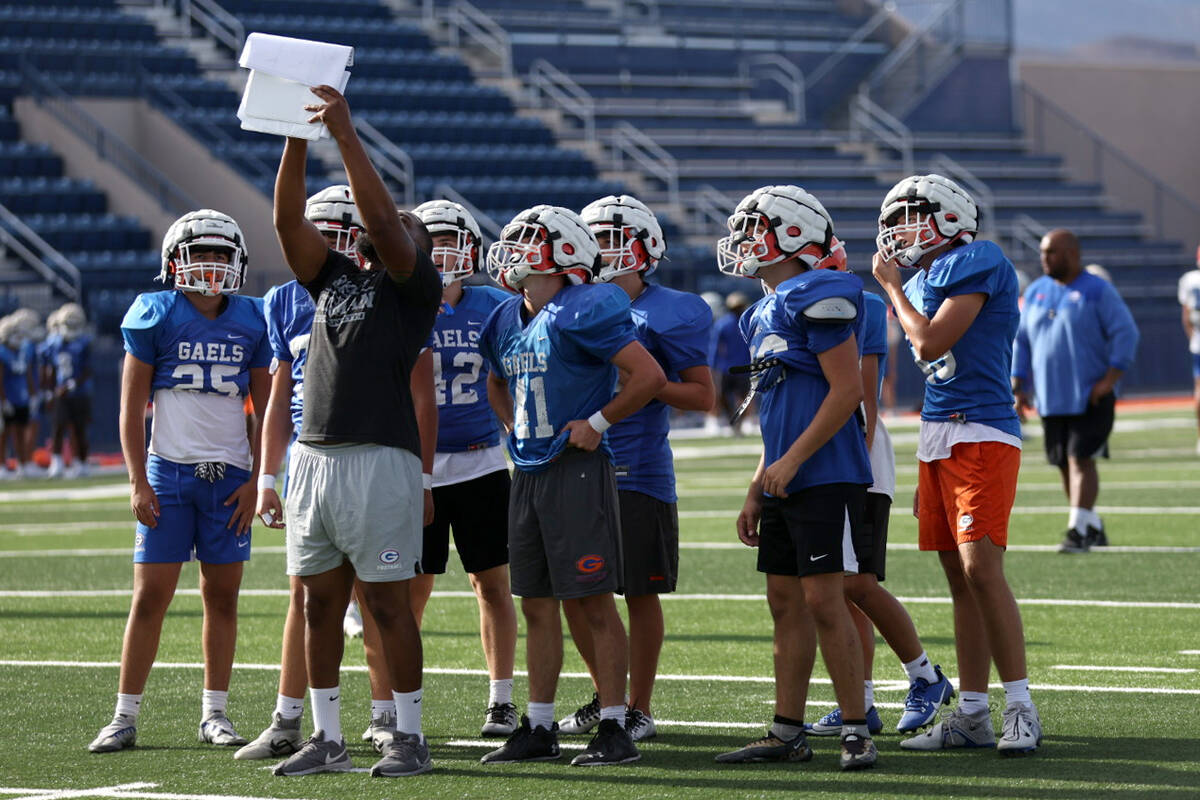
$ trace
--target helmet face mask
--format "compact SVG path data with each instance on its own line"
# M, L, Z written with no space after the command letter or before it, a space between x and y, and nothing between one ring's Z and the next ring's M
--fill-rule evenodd
M666 242L661 226L654 214L644 203L629 195L611 195L592 202L583 209L580 216L596 237L600 246L601 265L594 279L599 282L607 282L621 275L639 273L648 276L654 272L666 251Z
M193 292L206 296L237 293L243 282L247 260L247 254L244 237L237 223L227 215L208 208L186 214L171 225L163 239L161 255L162 263L159 279L182 291ZM214 258L213 252L225 253L224 257Z
M833 239L833 225L828 213L814 196L797 186L782 185L761 187L745 197L726 221L730 234L717 242L718 269L723 273L739 277L756 278L762 268L794 258L810 269L830 254L830 244Z
M901 181L888 193L881 207L876 245L881 256L904 267L916 266L923 257L949 244L957 242L968 243L973 241L978 228L979 212L974 200L954 182L939 174L912 176Z
M488 249L487 260L489 275L500 284L513 291L518 291L525 278L537 273L557 274L546 230L538 224L524 222L505 227L501 240L496 242Z
M342 184L327 187L308 198L305 207L305 217L325 236L330 248L355 261L361 269L365 267L365 262L354 246L356 238L364 230L359 213L349 186Z
M413 212L425 226L433 240L430 257L441 274L444 287L469 276L478 271L482 240L481 230L473 215L461 204L448 200L432 200L418 206Z
M503 228L500 239L489 248L486 261L489 275L503 286L513 291L520 291L522 283L531 275L564 276L574 285L590 282L601 263L600 250L594 235L579 215L569 209L540 204L522 212Z

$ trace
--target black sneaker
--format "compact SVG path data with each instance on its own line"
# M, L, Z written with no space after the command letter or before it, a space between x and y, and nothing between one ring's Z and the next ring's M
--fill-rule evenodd
M791 740L782 740L769 729L763 738L751 742L737 750L717 755L715 760L720 763L796 762L806 762L812 759L813 752L807 741L805 734L801 733Z
M549 731L540 726L531 729L528 717L522 714L520 725L501 747L484 755L481 759L482 764L499 764L530 761L546 761L558 759L561 755L557 739L558 726L555 722Z
M1089 526L1086 533L1085 542L1088 548L1097 547L1107 547L1109 544L1105 531L1101 528L1097 528Z
M584 751L572 759L571 766L590 766L623 764L640 760L641 756L628 731L617 720L605 719L599 722L596 733Z
M1089 540L1083 535L1073 528L1066 531L1066 533L1058 551L1060 553L1084 553L1088 551L1089 547Z

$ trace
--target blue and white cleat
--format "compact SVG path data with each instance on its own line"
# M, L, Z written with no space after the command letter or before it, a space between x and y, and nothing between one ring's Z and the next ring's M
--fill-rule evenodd
M95 753L113 752L133 747L136 741L136 725L133 718L119 714L114 716L113 720L99 732L97 736L88 746L89 751Z
M996 748L1003 755L1010 756L1023 755L1034 752L1042 742L1043 734L1040 719L1035 707L1031 704L1018 703L1008 707L1002 714L1002 734Z
M955 693L953 686L941 672L938 665L933 668L938 680L932 684L920 677L912 681L905 703L905 710L896 726L897 732L906 733L915 731L933 722L939 706L949 704Z
M820 719L815 723L805 723L805 734L817 736L841 736L843 722L840 708L835 708ZM871 706L866 713L867 724L869 732L873 735L880 733L883 727L882 721L875 706Z

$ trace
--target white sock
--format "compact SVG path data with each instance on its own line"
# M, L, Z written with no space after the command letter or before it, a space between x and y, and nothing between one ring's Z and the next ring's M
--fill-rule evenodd
M926 652L922 651L920 655L915 659L909 662L904 663L903 667L910 682L922 677L930 684L936 683L938 679L932 664L930 662Z
M281 694L277 694L277 701L274 713L279 715L284 719L290 720L298 718L303 714L304 704L304 698L294 698Z
M396 708L397 733L422 735L422 704L423 692L421 688L410 693L392 692Z
M225 712L228 700L228 691L224 691L204 689L202 696L202 719L206 719L214 712Z
M531 728L542 727L548 731L551 730L555 720L554 703L540 703L531 701L528 705L528 716Z
M618 705L616 706L608 706L602 707L600 717L601 721L608 719L614 720L620 723L623 727L626 714L626 705Z
M987 692L976 692L959 690L959 710L965 714L975 714L988 709L988 697Z
M116 706L114 714L124 716L136 720L139 714L143 696L142 694L128 694L118 693Z
M63 465L62 456L59 454L55 454L51 456L51 469L61 470Z
M1006 707L1010 707L1016 704L1022 704L1031 705L1032 701L1030 695L1028 678L1003 683L1006 699Z
M396 702L394 699L384 700L377 700L373 698L371 701L371 716L372 720L376 719L386 713L395 717L396 713Z
M489 695L488 706L499 704L510 704L512 700L513 678L508 679L490 680L489 685Z
M314 729L323 731L326 741L340 741L342 737L340 718L340 686L335 686L327 689L310 688Z
M864 680L864 708L869 711L874 704L874 685L872 680Z
M1086 533L1086 527L1082 528L1080 526L1080 513L1082 509L1075 507L1069 507L1068 524L1068 528L1073 529L1081 533Z

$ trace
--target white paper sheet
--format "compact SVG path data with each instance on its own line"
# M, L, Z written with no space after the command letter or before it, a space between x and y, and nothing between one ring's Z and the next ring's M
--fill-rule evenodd
M326 84L344 92L350 74L345 68L353 62L353 48L345 46L251 32L238 63L251 70L237 113L242 129L313 140L330 136L327 129L322 123L307 123L312 114L303 107L322 101L309 90L311 86Z

